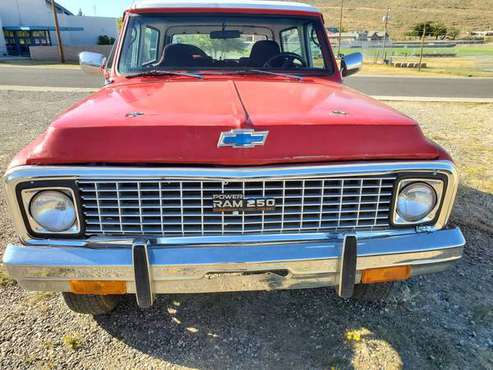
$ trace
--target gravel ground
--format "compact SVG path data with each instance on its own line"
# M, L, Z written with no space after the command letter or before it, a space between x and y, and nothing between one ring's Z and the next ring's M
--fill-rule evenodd
M66 308L59 294L24 291L6 278L4 273L0 277L0 368L274 368L342 368L371 369L416 368L493 369L493 180L491 176L493 105L430 103L392 103L395 107L420 120L426 133L448 148L456 159L464 176L457 207L452 222L462 227L468 243L464 259L448 272L413 279L400 285L393 300L384 305L361 305L338 299L332 289L225 294L161 296L151 310L140 311L131 296L111 315L95 318L73 313ZM46 127L55 114L83 96L78 94L0 92L0 163L2 172L13 155ZM0 256L6 243L16 240L13 228L7 214L3 193L0 197Z

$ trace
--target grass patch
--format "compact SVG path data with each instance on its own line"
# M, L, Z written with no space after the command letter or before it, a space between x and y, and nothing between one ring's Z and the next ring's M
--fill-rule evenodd
M35 305L41 302L44 302L50 300L57 294L54 292L37 291L29 294L28 298L28 302L33 305Z
M484 44L486 45L473 46L469 46L463 45L465 46L456 47L457 52L459 57L460 56L488 56L493 57L493 44Z
M424 59L424 61L428 66L420 71L416 68L400 68L379 64L364 64L361 74L372 75L385 75L408 76L420 76L424 77L429 76L445 76L468 77L493 77L493 62L491 67L491 71L485 70L479 70L474 62L475 61L460 59L450 60L453 58L436 58L438 59L428 60ZM407 58L404 62L414 62L418 62L418 59L412 58ZM404 59L394 60L397 61L404 61Z
M63 336L63 343L65 347L74 351L82 347L82 339L80 335L78 334L67 334Z
M454 54L458 57L493 57L493 44L478 45L480 46L463 45L452 47L423 47L423 54ZM387 55L397 57L419 57L421 48L419 47L390 47L386 47ZM362 52L369 58L374 57L380 53L381 53L381 48L369 48L367 49L355 48L349 49L341 49L341 52L345 54L351 53L357 51ZM417 41L418 45L419 41Z
M493 169L490 165L493 161L493 151L491 147L493 140L493 118L491 114L493 108L493 104L455 103L426 103L404 102L390 102L389 105L409 115L418 121L426 136L435 141L446 149L456 161L461 179L461 184L488 194L493 194ZM484 206L489 204L481 204Z
M10 279L4 268L0 266L0 286L5 287L15 285L16 283L14 280Z

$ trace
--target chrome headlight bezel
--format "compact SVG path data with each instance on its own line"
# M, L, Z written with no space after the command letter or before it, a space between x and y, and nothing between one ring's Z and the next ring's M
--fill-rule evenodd
M447 188L447 177L440 174L412 174L397 177L396 185L394 191L394 198L392 203L391 222L392 226L401 227L435 225L440 215ZM436 198L435 204L427 214L420 219L412 221L409 221L399 215L398 210L398 203L401 192L407 187L416 183L423 183L429 186L434 191Z
M78 197L78 191L74 182L56 181L43 181L39 182L30 182L19 184L16 191L21 213L23 218L26 229L29 235L36 238L52 238L54 237L69 238L81 237L82 233L82 220L80 204ZM31 213L30 209L33 198L42 191L57 191L63 193L72 201L75 211L75 220L73 224L69 229L62 231L50 231L38 223Z

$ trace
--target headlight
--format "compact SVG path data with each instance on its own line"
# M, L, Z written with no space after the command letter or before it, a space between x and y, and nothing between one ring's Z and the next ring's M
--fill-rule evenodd
M43 190L34 195L29 206L29 211L32 218L37 223L43 228L50 232L62 232L66 231L72 227L76 220L76 212L72 199L64 193L60 191L50 190Z
M413 182L403 188L400 192L398 196L396 207L397 214L405 221L411 223L423 220L430 214L437 204L437 194L432 186L424 182Z

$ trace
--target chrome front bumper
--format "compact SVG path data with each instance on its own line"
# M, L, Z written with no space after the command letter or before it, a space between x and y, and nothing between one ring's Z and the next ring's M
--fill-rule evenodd
M191 293L306 288L337 285L341 267L341 238L311 241L231 244L170 246L166 245L152 245L149 249L150 278L153 293ZM70 291L69 280L122 280L127 282L127 291L133 294L136 290L132 251L129 247L110 245L103 247L35 246L9 245L4 256L4 263L10 276L18 281L21 286L30 290ZM358 239L358 247L355 284L360 282L362 269L407 265L411 266L412 275L442 271L461 257L465 241L461 232L457 227L438 231L413 233L401 235Z

